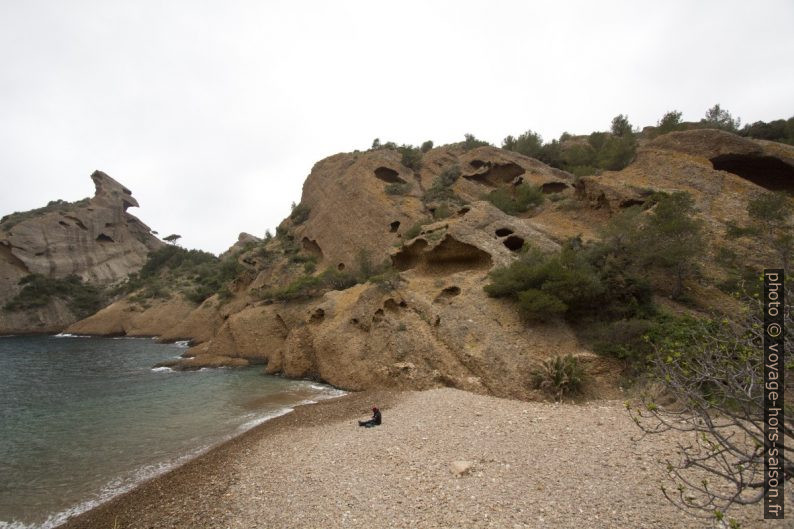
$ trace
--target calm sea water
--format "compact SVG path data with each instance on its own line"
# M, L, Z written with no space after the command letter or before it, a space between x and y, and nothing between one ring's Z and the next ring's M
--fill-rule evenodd
M296 404L340 395L338 390L305 381L291 381L262 374L262 368L220 369L183 372L151 368L156 363L178 355L185 350L179 345L158 344L148 339L119 339L54 336L0 338L0 528L53 527L64 520L169 469L267 419L286 413Z

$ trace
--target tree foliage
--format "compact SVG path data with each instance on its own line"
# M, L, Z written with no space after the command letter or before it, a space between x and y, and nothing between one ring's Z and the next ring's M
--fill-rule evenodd
M660 135L675 131L680 129L682 114L680 111L673 110L665 113L661 119L657 123L657 128L656 132Z
M738 118L734 119L730 112L722 108L719 103L707 110L704 118L701 119L701 123L711 128L714 128L731 132L737 132L739 128L741 120Z

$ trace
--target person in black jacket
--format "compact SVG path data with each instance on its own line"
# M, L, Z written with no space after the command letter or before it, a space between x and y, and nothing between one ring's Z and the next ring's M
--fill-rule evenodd
M370 428L368 427L373 427L381 424L381 413L379 409L374 405L372 408L373 413L373 417L369 420L365 421L359 421L359 426L365 427Z

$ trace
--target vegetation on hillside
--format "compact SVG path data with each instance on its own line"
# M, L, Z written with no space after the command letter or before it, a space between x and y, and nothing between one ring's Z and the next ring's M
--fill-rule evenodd
M378 264L373 263L368 252L362 250L356 257L355 270L351 272L330 267L319 273L315 273L314 266L309 270L304 268L304 273L284 286L259 289L253 292L257 298L270 301L285 301L317 297L330 290L344 290L358 284L370 281L375 283L393 285L399 280L398 274L388 260Z
M83 282L81 278L75 275L71 275L64 278L48 278L39 274L31 274L21 279L19 284L23 286L22 290L3 307L5 311L25 311L45 307L56 298L65 302L70 310L78 317L82 318L94 313L101 308L106 299L104 292L96 286Z
M86 198L75 202L70 202L62 200L58 200L50 201L46 206L39 208L23 212L15 212L5 216L0 219L0 228L4 231L9 232L15 226L21 222L31 219L50 212L59 212L66 213L87 205L90 199Z
M243 270L234 255L221 259L210 253L198 250L187 250L177 246L170 245L151 252L147 262L139 272L130 275L128 279L117 291L124 293L137 293L132 299L141 300L152 298L168 299L175 293L180 293L193 302L200 303L215 294L219 294L223 298L230 298L232 294L228 286Z
M670 194L658 194L646 203L645 209L636 206L615 217L604 230L600 241L585 243L577 238L567 241L557 253L545 254L531 248L510 265L493 271L485 290L491 297L503 297L513 300L518 311L527 319L544 321L557 317L566 317L601 352L643 362L650 350L641 343L643 337L679 324L660 314L652 301L652 294L658 293L686 301L685 283L698 274L697 260L703 250L700 222L694 218L692 198L681 192Z
M510 215L516 215L527 211L534 207L538 206L544 202L545 196L539 187L526 183L522 183L518 185L508 188L503 187L495 189L488 193L485 198L495 206L504 212Z

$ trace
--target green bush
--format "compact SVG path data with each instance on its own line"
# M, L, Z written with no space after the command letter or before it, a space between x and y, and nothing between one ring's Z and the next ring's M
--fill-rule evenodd
M791 144L794 144L794 117L787 120L779 119L767 123L762 121L755 122L751 125L745 125L741 132L741 136L746 136L754 138Z
M485 198L502 211L510 215L514 215L525 212L531 208L539 205L543 203L545 196L540 188L526 183L523 183L512 188L499 188L492 191Z
M310 208L302 203L296 205L293 203L292 210L290 214L290 218L295 225L300 225L308 219L310 212Z
M19 284L24 285L21 291L4 306L5 311L24 311L44 307L55 299L63 300L74 314L80 318L85 317L98 311L106 300L103 291L96 286L85 283L77 275L71 275L64 278L50 278L37 274L31 274L21 279Z
M428 140L424 142L423 142L420 148L420 149L422 153L426 153L433 149L434 144L432 140Z
M553 295L543 291L535 289L530 289L519 292L517 299L519 311L526 319L540 321L546 321L565 313L569 307L557 297Z
M409 145L403 145L398 148L401 153L401 164L414 171L418 171L421 170L423 153L419 148Z
M624 137L633 136L633 128L629 121L627 116L621 114L615 117L614 117L611 123L611 131L614 136L623 138Z
M657 124L657 128L656 133L659 135L664 134L678 130L681 128L681 123L682 113L679 111L667 111Z
M438 179L439 185L445 187L449 187L453 185L458 179L462 174L460 166L456 164L450 167L449 167L442 172Z
M507 136L503 141L502 148L508 150L516 152L532 158L539 158L542 152L543 142L541 136L532 130L528 130L516 138L511 135Z
M477 139L474 135L468 133L464 135L465 140L462 145L464 151L468 151L478 147L485 146L491 146L488 142Z
M739 118L734 119L729 111L721 108L720 104L716 104L713 108L708 109L704 118L699 122L703 125L709 128L714 128L724 130L731 132L737 132L741 121Z
M614 136L607 138L597 154L597 166L606 170L618 171L629 165L634 158L636 150L636 141L632 134L622 137Z
M532 370L531 375L533 385L551 395L559 401L566 395L574 394L580 392L584 381L585 374L576 357L569 355L561 356L559 355L545 360Z
M152 298L168 298L172 290L181 290L186 298L199 304L207 298L217 293L225 296L230 293L227 285L242 272L242 267L233 256L222 260L210 253L198 250L189 250L169 245L149 253L147 262L138 273L129 276L126 283L120 286L116 293L125 293L140 292L132 299L139 301Z

